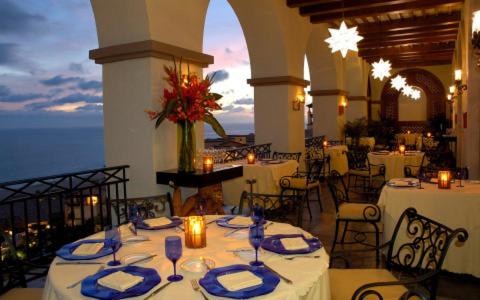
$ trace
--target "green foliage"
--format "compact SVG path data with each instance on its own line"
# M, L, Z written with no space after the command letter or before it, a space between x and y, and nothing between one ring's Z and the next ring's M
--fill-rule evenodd
M349 121L345 124L344 129L344 134L349 137L350 137L355 140L363 136L367 136L368 132L368 122L366 118L360 118L353 121Z
M369 136L373 136L375 138L376 144L389 145L391 141L395 140L395 135L398 131L398 127L395 120L381 117L380 121L371 121L368 126L368 130Z

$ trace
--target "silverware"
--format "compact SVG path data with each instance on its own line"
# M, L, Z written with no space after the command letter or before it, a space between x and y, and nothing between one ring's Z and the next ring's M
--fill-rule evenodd
M212 224L213 223L217 221L217 219L213 219L215 220L212 220L206 223L206 225Z
M202 294L204 300L208 300L208 299L201 289L200 288L199 284L198 284L197 280L193 279L189 282L191 282L192 287L194 291L199 292Z
M233 230L229 232L228 231L225 235L224 233L224 237L228 237L228 236L232 235L232 234L244 229L247 229L245 228L238 228Z
M144 300L150 299L150 298L154 296L170 284L173 282L171 281L168 282L164 285L158 288L148 295Z
M284 259L289 260L293 260L297 258L314 258L316 259L321 257L318 255L314 256L298 256L284 257Z
M288 284L293 284L293 282L289 279L279 273L264 263L264 268L265 268L272 272L278 276Z
M127 264L125 265L128 266L142 262L157 256L158 255L154 254L143 258Z
M84 261L60 261L62 262L57 262L56 265L100 265L104 264L102 262Z
M226 252L231 252L235 253L242 252L251 252L255 250L253 249L234 249L232 250L226 250Z
M68 286L67 285L67 289L70 289L75 287L79 284L86 278L99 272L105 269L107 267L103 265L104 266L102 266L95 272L94 273L87 276L72 284Z
M181 226L176 226L176 228L184 232L185 231L184 228L180 227Z
M200 258L207 269L207 270L211 270L211 268L208 263L207 263L205 258L202 256Z
M137 231L132 228L132 226L136 226L131 223L130 222L127 226L129 230L130 230L132 234L136 236L137 235Z

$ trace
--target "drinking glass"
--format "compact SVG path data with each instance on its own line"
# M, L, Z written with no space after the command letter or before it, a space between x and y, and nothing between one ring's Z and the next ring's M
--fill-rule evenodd
M172 281L174 282L183 280L183 276L179 275L176 274L176 263L180 258L182 255L182 242L180 237L176 236L169 236L165 238L165 250L166 256L171 262L172 260L174 270L174 274L168 277L168 281Z
M140 219L142 219L139 212L138 207L137 205L133 205L128 207L128 218L133 227L133 234L136 235L137 235L137 226L142 220Z
M424 176L424 172L423 168L420 167L417 172L417 178L419 181L418 189L424 189L421 184L422 183L422 179Z
M108 263L109 266L117 266L121 264L116 258L116 252L118 248L117 244L121 243L121 236L120 229L116 226L112 226L111 228L106 230L105 233L105 237L106 243L108 243L112 249L113 253L113 260L109 262Z
M249 228L249 239L250 243L255 250L255 261L250 262L251 267L252 266L259 266L263 265L263 262L258 260L258 250L264 239L264 229L263 225L259 224L254 224L256 225L251 225Z
M203 216L207 214L207 202L205 198L201 197L197 197L195 204L195 209L198 216Z
M251 214L251 218L255 225L263 222L264 218L264 211L263 207L257 204L256 203L252 210Z
M462 180L466 179L465 178L465 169L463 168L459 168L457 171L456 178L460 179L459 180L459 185L458 183L457 187L464 187L463 183L462 185Z

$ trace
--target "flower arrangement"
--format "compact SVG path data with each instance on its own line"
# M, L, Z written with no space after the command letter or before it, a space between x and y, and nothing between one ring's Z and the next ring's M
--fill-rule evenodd
M155 126L157 129L165 119L177 124L177 132L178 140L177 145L179 153L178 162L178 170L182 172L191 172L195 171L194 157L195 153L195 142L194 123L197 121L203 121L209 124L216 133L222 137L227 137L223 128L213 115L212 111L221 110L221 106L217 103L222 97L222 95L210 92L210 88L213 83L215 73L211 76L207 75L205 79L199 79L196 74L191 74L188 69L187 74L182 74L181 69L181 61L178 68L174 60L174 66L163 66L167 75L165 79L170 87L164 89L162 100L163 111L145 110L151 120L156 120Z

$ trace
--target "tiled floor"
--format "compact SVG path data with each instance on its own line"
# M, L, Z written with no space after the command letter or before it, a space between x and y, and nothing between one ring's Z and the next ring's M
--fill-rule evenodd
M313 216L312 220L309 219L308 213L305 208L303 220L303 227L316 236L318 236L329 252L332 244L335 226L335 207L331 196L325 184L323 184L321 195L324 211L320 212L319 206L314 193L310 203ZM467 300L471 299L480 300L480 279L465 276L461 276L450 274L442 274L440 281L438 293L438 299L452 299ZM335 252L342 251L342 256L348 259L351 268L375 268L375 257L374 252L359 252L353 253L348 250L356 249L351 245L343 248L337 244ZM351 199L356 200L361 199L354 194L351 194ZM339 262L338 267L343 267ZM362 226L372 226L366 224ZM382 240L381 243L387 242ZM357 249L361 246L356 246Z

